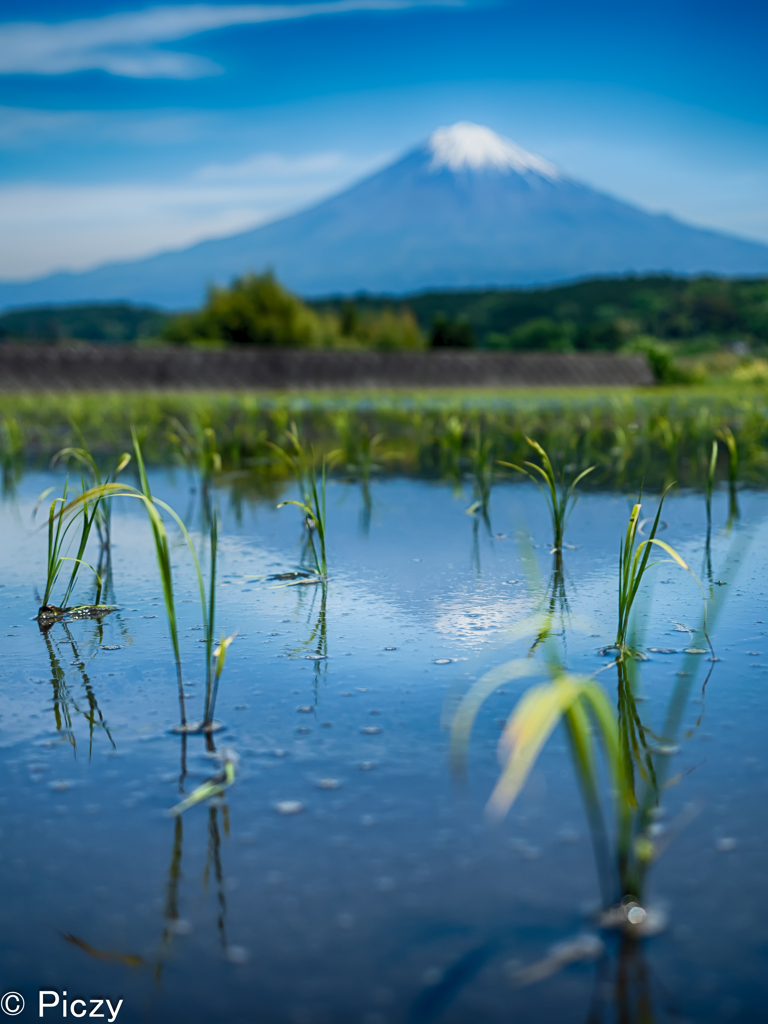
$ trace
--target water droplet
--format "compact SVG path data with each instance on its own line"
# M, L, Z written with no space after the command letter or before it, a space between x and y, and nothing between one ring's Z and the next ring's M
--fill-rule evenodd
M294 815L303 812L305 808L303 802L292 800L285 800L278 802L274 805L277 812L282 815Z
M249 958L249 951L244 947L235 945L233 946L228 946L226 950L226 957L232 964L244 964Z

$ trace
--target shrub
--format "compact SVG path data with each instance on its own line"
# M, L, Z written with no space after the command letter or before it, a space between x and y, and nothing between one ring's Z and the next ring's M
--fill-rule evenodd
M663 342L651 336L638 336L622 350L627 353L636 353L645 355L649 366L657 383L666 384L693 383L693 377L691 373L679 366L675 360L672 348Z
M750 363L744 364L736 368L733 373L733 381L748 384L768 384L768 361L762 358L758 358Z
M229 343L282 347L331 347L337 335L335 324L321 317L308 308L302 301L279 284L271 272L260 275L250 274L235 280L229 288L211 287L205 306L198 312L180 315L169 324L164 333L166 340L183 343L213 341Z

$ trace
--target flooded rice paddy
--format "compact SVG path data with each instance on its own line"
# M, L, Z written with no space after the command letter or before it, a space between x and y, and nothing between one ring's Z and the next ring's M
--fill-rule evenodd
M531 484L497 484L487 521L466 513L472 494L440 483L395 477L371 482L369 506L355 484L329 481L327 503L328 582L293 586L266 577L295 571L307 536L296 508L275 509L295 488L232 502L223 489L208 496L220 509L217 628L231 636L215 713L224 728L212 736L173 734L180 717L173 654L149 525L138 502L113 500L111 565L100 600L118 608L100 618L57 621L42 631L35 618L45 581L45 531L36 532L31 516L41 491L63 483L64 473L29 472L0 510L2 520L0 790L0 978L27 1001L20 1019L38 1017L38 991L47 990L45 1019L60 1019L66 1000L109 1000L120 1021L334 1024L464 1022L760 1021L768 993L768 872L766 866L768 771L768 494L740 491L737 519L724 492L713 496L710 548L702 495L673 491L664 504L662 538L684 558L704 587L713 657L701 630L702 596L695 579L667 560L650 571L637 612L636 706L659 792L648 833L654 845L642 896L643 930L616 929L602 899L615 866L597 859L569 741L561 723L549 738L506 818L489 822L484 808L500 774L496 750L503 725L523 692L548 675L532 612L553 608L548 641L569 671L596 677L615 707L618 674L609 651L616 634L619 544L636 494L585 493L567 527L562 576L552 583L551 528L542 496ZM171 529L187 716L202 719L205 685L203 627L193 568L183 541ZM490 669L529 655L536 675L505 682L490 693L473 724L464 779L450 773L448 728L463 694ZM202 499L187 474L153 471L152 490L180 512L204 552ZM229 763L235 781L173 816L169 811ZM74 599L94 602L93 574L83 569ZM646 496L642 515L654 513L659 498Z

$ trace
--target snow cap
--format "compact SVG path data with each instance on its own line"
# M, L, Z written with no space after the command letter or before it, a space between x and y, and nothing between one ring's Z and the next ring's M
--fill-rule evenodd
M513 171L519 174L536 174L553 180L561 176L557 168L542 157L528 152L512 141L499 135L486 127L468 122L459 122L451 126L437 128L429 138L428 147L432 155L430 170L436 171L447 167L450 171L491 169L505 173Z

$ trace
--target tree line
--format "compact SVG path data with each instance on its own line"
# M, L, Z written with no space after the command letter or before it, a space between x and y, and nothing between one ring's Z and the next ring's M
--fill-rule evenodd
M543 288L431 291L401 297L360 294L305 301L282 286L272 273L244 275L227 287L213 286L200 310L176 314L126 303L86 304L12 311L0 316L0 341L63 343L78 341L109 343L168 343L209 347L250 345L385 350L413 350L427 348L482 348L494 350L613 351L667 344L678 356L706 353L728 346L758 354L768 350L768 281L708 277L686 278L660 275L594 279Z

